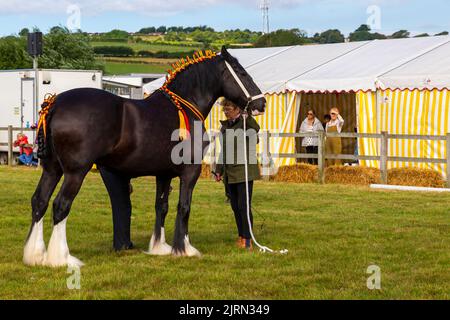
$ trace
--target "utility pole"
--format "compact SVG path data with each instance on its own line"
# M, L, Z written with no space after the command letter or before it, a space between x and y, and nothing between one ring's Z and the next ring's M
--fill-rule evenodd
M261 3L260 8L262 12L263 20L263 27L262 32L263 34L267 34L270 33L269 22L269 0L261 0Z
M34 87L35 91L34 95L35 101L35 106L33 114L33 123L34 125L37 121L39 101L39 79L38 60L38 56L33 56L33 67L35 75L35 83Z
M35 81L34 90L34 102L35 106L33 114L33 123L36 124L38 116L39 98L39 77L38 62L38 58L43 52L43 38L41 32L34 32L28 34L28 45L27 49L28 53L33 59L33 68L35 75L34 83Z

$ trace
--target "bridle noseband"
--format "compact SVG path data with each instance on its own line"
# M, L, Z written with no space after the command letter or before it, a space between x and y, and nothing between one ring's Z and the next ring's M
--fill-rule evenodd
M255 96L251 96L239 77L238 77L236 73L230 64L225 60L224 60L226 66L237 83L245 95L247 99L247 105L245 109L247 109L247 108L251 102L264 98L266 96L262 93L260 94Z

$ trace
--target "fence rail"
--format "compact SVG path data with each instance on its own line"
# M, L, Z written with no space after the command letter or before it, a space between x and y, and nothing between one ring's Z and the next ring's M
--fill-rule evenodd
M329 159L348 160L357 161L361 160L372 161L380 161L380 168L381 180L383 184L387 184L388 180L387 173L388 162L408 162L423 163L446 164L447 185L450 189L450 132L445 136L441 135L437 136L429 135L414 135L390 134L383 132L378 134L370 133L327 133L323 132L311 133L272 133L265 131L259 134L263 147L263 153L257 154L265 158L314 159L318 159L319 180L322 184L325 179L325 160ZM446 149L447 159L437 159L416 157L400 157L388 156L388 144L389 140L399 140L397 139L416 140L441 141L446 141ZM362 139L366 138L373 139L379 139L379 155L374 156L345 154L327 154L325 148L325 140L327 137L352 138ZM314 137L318 138L318 154L298 153L271 153L269 142L271 138L304 138L307 137ZM263 167L270 164L263 163Z
M263 144L263 156L269 158L313 159L318 159L319 177L319 182L324 183L325 159L331 159L348 160L357 161L361 160L380 161L381 180L383 184L387 184L387 162L410 162L423 163L446 164L447 186L450 187L450 132L445 136L388 134L386 131L379 134L365 133L327 133L323 132L311 133L272 133L265 131L259 134ZM401 139L412 140L446 141L446 159L434 159L419 157L415 158L407 157L396 157L388 156L388 140L399 140ZM342 154L327 154L325 148L325 137L355 138L359 139L363 138L378 139L380 140L379 156L373 156ZM302 138L306 137L318 137L318 154L297 153L289 154L280 153L282 154L271 153L269 142L271 138ZM23 128L17 128L10 126L6 127L0 127L0 131L8 131L8 143L0 143L0 146L8 146L8 164L13 166L13 132L31 132L35 129ZM216 152L214 147L213 155ZM215 140L215 135L211 137ZM263 162L263 166L268 165Z

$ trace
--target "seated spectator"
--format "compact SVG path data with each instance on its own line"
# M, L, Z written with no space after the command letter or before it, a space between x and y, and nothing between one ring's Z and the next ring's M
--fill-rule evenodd
M14 143L14 147L19 147L20 151L19 162L25 165L30 166L37 166L38 164L37 162L33 160L33 149L32 145L29 144L27 136L22 133L18 133L20 134L17 134L17 139Z

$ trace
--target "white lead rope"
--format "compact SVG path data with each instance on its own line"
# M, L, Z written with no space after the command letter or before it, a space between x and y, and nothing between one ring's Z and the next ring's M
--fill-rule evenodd
M244 150L245 174L246 194L246 198L247 216L248 224L250 233L253 241L260 249L260 251L265 252L285 254L289 253L287 249L285 249L277 251L270 249L269 247L260 245L255 238L254 234L253 233L253 229L250 216L250 209L249 194L248 167L247 148L246 121L246 117L243 117L244 139ZM245 109L246 113L248 105Z

